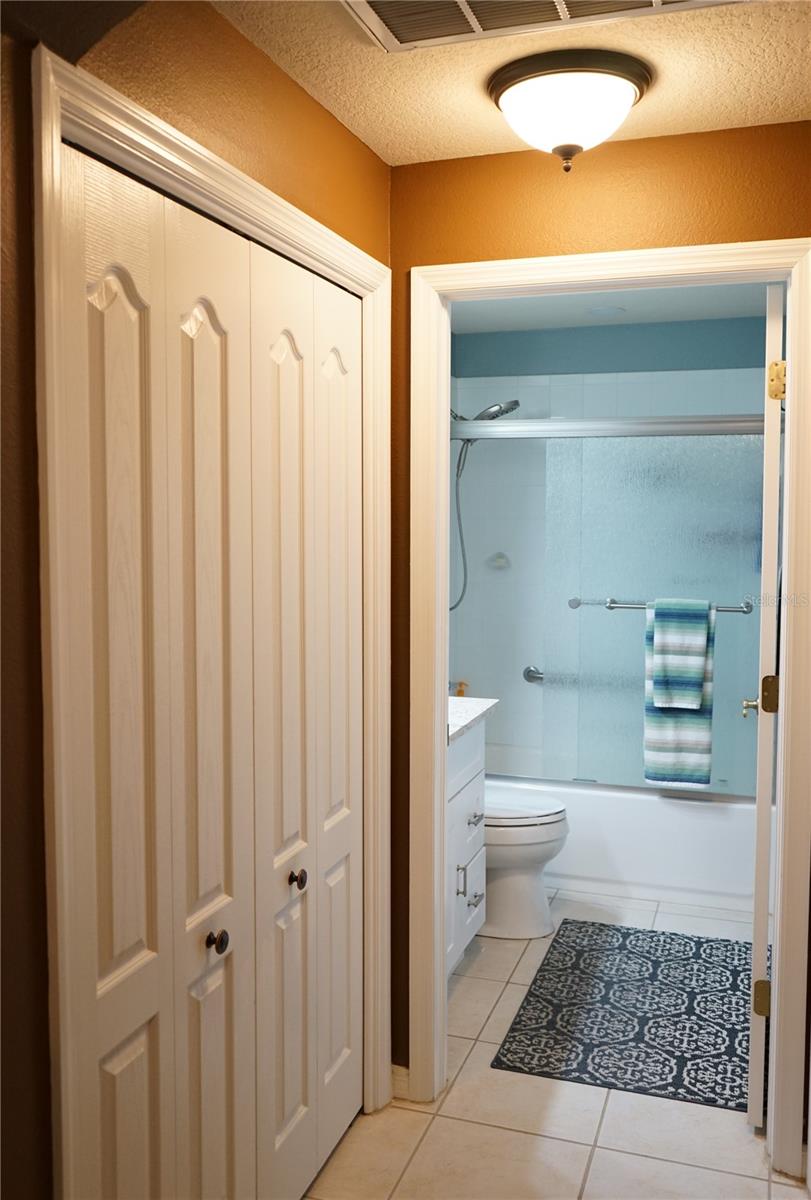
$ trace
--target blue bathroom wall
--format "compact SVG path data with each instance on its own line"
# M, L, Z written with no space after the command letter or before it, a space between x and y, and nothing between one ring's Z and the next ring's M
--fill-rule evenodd
M764 367L765 321L761 317L743 318L626 325L596 326L548 330L466 334L454 334L452 338L452 375L458 378L473 377L699 370Z

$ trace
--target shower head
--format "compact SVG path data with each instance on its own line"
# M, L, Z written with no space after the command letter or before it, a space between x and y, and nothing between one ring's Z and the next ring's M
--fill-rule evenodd
M504 403L496 403L487 407L477 414L472 419L476 421L481 420L495 420L515 411L520 407L518 400L511 400Z

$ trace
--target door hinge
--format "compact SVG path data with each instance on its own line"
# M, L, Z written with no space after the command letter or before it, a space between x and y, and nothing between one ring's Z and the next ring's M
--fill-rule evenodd
M778 711L779 677L776 675L767 675L762 678L761 685L761 692L760 711L768 713L775 713Z
M770 362L768 370L768 392L769 398L781 400L785 399L786 393L786 361L784 360Z
M771 986L770 981L766 979L753 980L753 991L752 1004L754 1013L759 1016L764 1017L770 1017L770 1008Z

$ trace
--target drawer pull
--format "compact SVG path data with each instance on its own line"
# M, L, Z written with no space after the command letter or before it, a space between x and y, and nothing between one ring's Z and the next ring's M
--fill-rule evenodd
M467 865L463 866L457 865L457 883L456 896L467 896ZM460 871L463 875L463 885L461 889L459 886L459 875Z
M476 827L482 823L485 818L485 812L477 813L474 812L468 819L467 824L470 826Z
M485 892L475 892L472 898L468 900L468 907L474 908L478 908L484 899Z

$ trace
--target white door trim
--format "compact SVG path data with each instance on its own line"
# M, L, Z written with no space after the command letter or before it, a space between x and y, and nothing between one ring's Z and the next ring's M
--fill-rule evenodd
M811 344L811 238L420 267L411 271L410 895L409 1090L412 1099L430 1100L443 1088L445 1075L446 979L442 952L444 924L444 788L447 713L450 340L449 303L454 301L684 284L786 281L788 292L788 358L783 551L783 593L811 598ZM811 774L811 742L805 728L811 706L811 624L807 608L787 603L783 608L777 788L782 796L777 832L777 908L774 939L769 1144L776 1168L801 1175L804 1072L806 1063L805 1026L811 813L807 801L807 782Z
M71 1116L64 1108L59 1062L65 1034L59 1004L66 974L58 915L67 891L60 865L69 832L61 799L66 758L65 717L71 705L64 578L64 472L49 434L61 417L64 401L58 337L62 289L59 252L63 139L93 154L360 296L363 310L363 437L364 873L364 1107L367 1112L384 1106L391 1097L390 971L390 450L390 269L127 98L39 46L34 55L34 83L37 316L37 397L40 491L45 765L51 1020L56 1190L60 1194L61 1127Z

